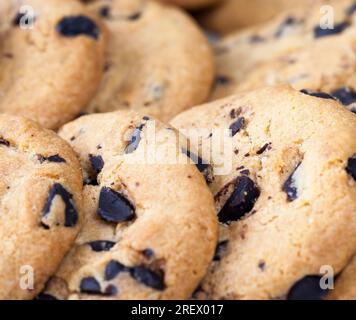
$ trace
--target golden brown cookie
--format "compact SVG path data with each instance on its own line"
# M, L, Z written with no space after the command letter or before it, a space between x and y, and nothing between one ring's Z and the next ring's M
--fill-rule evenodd
M271 84L277 76L283 78L283 73L281 65L286 68L293 70L294 74L285 82L293 83L304 79L308 80L305 74L316 74L322 78L322 73L337 73L336 78L344 77L353 68L351 55L354 48L355 19L354 0L339 0L332 2L332 6L324 7L334 11L334 29L322 29L320 23L326 11L320 11L321 5L318 1L316 5L305 8L286 12L266 24L245 30L226 37L214 44L217 68L216 84L211 96L212 100L236 93L245 82L256 81L249 79L251 73L258 74L260 68L267 73L265 84ZM299 58L294 58L298 54L299 49L305 60L307 55L317 64L317 68L311 68L311 61L298 63ZM345 44L335 38L344 37L345 33L351 35L345 38ZM326 65L328 57L332 57L330 65ZM318 90L319 88L311 86L309 90ZM348 85L339 82L339 87ZM345 75L342 75L342 68L345 68Z
M3 29L0 50L0 112L24 116L38 121L42 126L53 129L76 117L83 109L95 93L101 78L104 60L104 27L95 16L77 1L71 0L23 0L19 1L3 0L9 3L7 9L0 12L0 20L7 19L6 25Z
M245 80L235 89L243 91L250 90L268 85L275 85L287 83L296 89L305 91L315 95L326 93L337 98L343 104L351 110L355 112L356 94L356 28L353 31L342 36L328 39L326 38L301 49L293 50L287 54L283 54L261 65L247 75Z
M101 0L92 3L91 10L103 16L110 32L105 73L99 92L87 108L88 113L113 111L119 109L133 109L156 117L163 120L168 120L178 113L206 100L211 87L214 71L212 53L205 37L192 20L178 8L144 0Z
M284 86L278 86L244 93L194 108L179 115L171 123L179 129L200 128L210 128L211 134L202 136L198 147L211 157L205 160L212 163L214 178L210 184L221 224L220 243L213 263L208 274L202 284L202 291L198 296L213 299L318 299L326 296L327 290L320 285L324 266L331 267L335 276L345 267L356 251L356 117L331 98L323 96L313 97ZM231 161L231 170L223 174L214 174L221 160L220 148L209 148L209 140L215 141L218 130L230 130L231 153L225 152L224 164Z
M39 298L76 299L187 299L198 285L205 273L215 250L217 238L217 220L212 196L203 177L194 165L188 163L188 159L176 145L176 133L171 128L131 111L118 112L85 116L67 125L61 130L60 135L71 143L81 162L86 182L84 190L85 218L84 226L70 254L66 257L58 271L48 284L45 292ZM169 162L179 155L186 161L180 163ZM153 158L144 158L145 149ZM151 140L154 134L157 140Z
M49 276L54 273L64 256L71 247L78 232L82 221L82 177L78 161L74 153L68 144L51 131L45 130L32 121L8 115L0 115L0 236L1 240L0 279L0 299L31 299L42 290Z

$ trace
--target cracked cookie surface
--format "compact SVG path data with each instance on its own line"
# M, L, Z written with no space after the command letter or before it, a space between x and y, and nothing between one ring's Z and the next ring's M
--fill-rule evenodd
M8 21L0 29L1 42L0 49L0 111L33 119L45 127L55 129L76 117L83 109L93 96L100 82L104 62L105 32L102 23L83 6L78 1L70 0L63 1L59 0L23 0L19 1L5 0L9 5L4 7L0 13L1 21Z
M132 111L117 111L119 112L84 116L67 125L60 131L60 135L71 143L81 162L84 173L84 207L85 217L84 226L77 239L74 247L64 260L58 271L49 282L46 289L40 298L73 299L185 299L190 296L204 275L215 250L218 228L213 198L202 176L194 165L187 162L188 158L176 146L176 132L170 128ZM141 157L146 148L152 151L158 161L145 163ZM186 160L184 164L169 164L169 155L174 157L179 154ZM152 132L156 134L156 145L150 142Z
M64 256L70 249L79 230L81 222L82 178L78 160L68 144L51 131L44 130L32 121L8 115L0 115L0 226L1 248L0 273L0 299L30 299L42 290L47 279L56 270ZM34 276L33 287L31 284L32 279L30 275Z
M321 299L328 293L319 286L322 265L331 265L336 275L344 268L355 253L356 247L355 229L356 225L356 159L356 117L328 96L313 97L284 86L280 86L243 93L194 108L179 115L171 122L177 129L210 128L212 134L202 137L205 146L210 146L207 140L214 139L214 129L231 129L232 171L223 175L215 175L210 187L215 197L216 206L221 224L220 241L214 260L197 296L214 299ZM212 155L213 173L218 167L220 156L218 147L204 151Z

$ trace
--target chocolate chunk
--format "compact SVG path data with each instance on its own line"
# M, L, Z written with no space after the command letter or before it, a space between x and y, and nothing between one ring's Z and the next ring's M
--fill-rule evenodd
M109 296L114 296L118 294L118 290L114 285L110 285L108 286L107 286L104 292L104 295Z
M291 201L289 202L296 200L298 197L298 192L297 187L295 184L295 180L294 175L301 163L299 163L290 175L283 185L282 189L285 193L286 191L288 201Z
M356 179L356 155L354 155L354 156L348 159L348 161L346 169L347 173L352 176L355 181Z
M109 6L104 6L100 8L99 11L99 15L104 18L109 18L110 16L110 11L111 11Z
M130 269L130 273L133 278L139 282L145 285L154 289L159 290L161 291L165 289L164 278L163 272L157 273L143 266L138 266Z
M99 174L102 170L104 166L104 162L103 159L100 155L94 156L96 155L89 154L89 158L93 171L97 174Z
M66 161L65 159L61 157L57 154L58 155L55 155L47 157L47 159L46 160L50 162L61 163L65 163Z
M201 172L203 174L206 181L209 185L213 180L213 177L212 166L200 157L191 151L184 148L181 149L181 150L183 154L184 154L193 161L200 173Z
M93 277L85 277L87 278L83 278L80 283L80 290L82 293L93 294L101 294L101 288L99 282Z
M106 221L119 223L120 222L129 221L135 218L135 210L132 204L122 195L111 189L107 187L103 187L100 192L98 213L101 218Z
M228 85L230 83L231 79L229 77L222 75L217 75L215 78L215 85L217 86L221 86Z
M231 135L232 137L236 135L242 128L244 128L246 122L244 117L239 117L235 122L231 124L229 128L231 131Z
M248 176L250 173L251 172L247 169L243 169L245 170L241 170L240 173L240 174Z
M293 17L291 16L289 16L281 23L277 30L274 36L278 38L282 36L284 31L286 28L291 26L297 24L297 20Z
M265 261L260 261L258 264L258 268L262 271L264 271L266 266L266 265Z
M111 260L106 266L105 271L105 280L108 281L113 279L120 273L128 270L124 265L119 262L115 260Z
M222 253L225 251L228 244L228 240L223 240L225 241L220 241L217 246L215 252L214 256L213 261L220 261L221 259Z
M85 178L83 182L84 185L88 185L97 186L99 185L97 180L96 177L94 178Z
M100 31L98 27L94 21L87 17L82 15L74 16L64 17L57 25L57 31L62 35L68 37L74 37L82 35L88 36L94 39L98 39L99 35L100 35Z
M221 210L218 215L219 221L222 223L227 223L241 219L244 215L252 210L260 194L260 190L256 185L248 176L242 176L238 177L234 183L235 189Z
M304 89L303 89L299 91L301 92L301 93L315 97L325 99L330 99L334 100L336 99L332 96L326 93L320 92L314 92Z
M142 13L141 12L137 12L135 13L134 13L130 15L126 18L129 18L127 19L133 21L137 20L141 17Z
M60 156L58 154L47 157L43 156L39 154L38 153L37 157L40 163L42 163L46 161L50 162L59 163L66 163L66 160Z
M141 125L135 128L130 140L130 141L127 146L125 152L126 154L133 153L138 147L141 140L141 133L145 125L146 124L141 124Z
M259 35L253 35L249 37L249 42L252 43L261 43L265 41L265 39Z
M287 300L322 300L328 292L328 289L321 289L320 282L321 276L306 276L294 284L292 288L289 291L287 295Z
M352 16L356 11L356 2L354 3L348 8L347 7L346 13L348 16Z
M0 137L0 145L5 145L3 146L9 147L10 146L10 142Z
M240 115L242 111L241 107L239 108L237 108L231 109L229 115L231 119L235 119L236 118Z
M155 255L154 251L152 249L148 248L144 250L142 251L144 252L142 252L145 257L149 259L154 257Z
M50 294L46 293L41 293L34 299L37 300L59 300L56 297Z
M262 154L263 153L269 148L271 144L269 143L267 143L261 147L256 153L258 155Z
M115 245L115 242L104 240L96 240L98 241L93 241L88 243L93 251L97 252L108 251Z
M345 87L341 88L332 92L332 95L344 105L346 106L356 103L356 92L351 89L351 88L350 88Z
M314 28L314 37L317 38L334 35L337 34L341 33L347 28L350 26L350 23L346 21L335 25L332 29L322 29L319 25Z
M60 196L65 205L65 220L64 227L71 227L75 226L78 220L78 214L73 204L73 197L60 183L55 183L52 187L50 191L45 205L42 212L42 221L43 226L50 227L46 223L44 219L50 214L51 210L52 203L55 197Z

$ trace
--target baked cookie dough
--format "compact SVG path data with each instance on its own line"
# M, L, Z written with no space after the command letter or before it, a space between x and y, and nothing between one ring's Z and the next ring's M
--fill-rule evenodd
M171 128L131 111L118 112L85 116L67 125L60 131L60 135L71 143L81 162L86 183L84 190L85 217L84 226L76 241L75 245L68 255L40 298L49 299L188 299L205 274L214 252L217 241L217 219L212 195L202 175L176 145L176 133ZM142 157L145 150L151 150L158 161L146 162ZM176 164L168 162L169 156L181 155L185 163ZM150 140L153 133L157 134L155 144Z
M69 251L80 228L82 217L82 177L78 160L68 144L51 131L44 130L37 124L29 120L8 115L0 115L0 234L1 242L0 249L1 253L0 266L0 299L31 299L42 290L47 279L55 272L65 254Z
M212 52L204 35L190 18L178 8L159 3L142 0L102 0L91 3L91 10L101 15L105 21L110 32L106 66L103 80L99 91L87 109L88 113L106 112L121 109L130 109L142 112L163 120L168 120L183 110L205 101L209 93L213 79L214 68Z
M287 83L296 89L305 91L316 94L325 93L335 97L343 104L355 113L356 93L356 29L351 32L339 37L335 37L330 39L323 39L312 45L279 56L258 67L250 73L237 89L243 91L255 89L267 85L275 85Z
M355 21L356 17L353 0L339 0L333 2L331 7L334 11L334 29L321 29L320 22L325 12L320 12L320 4L316 4L307 8L297 9L286 12L275 18L271 22L242 31L223 38L214 45L217 66L215 86L211 95L211 101L237 92L240 85L249 80L250 73L258 73L259 68L271 62L269 67L272 74L275 67L278 71L278 64L274 66L273 61L281 59L284 64L289 64L293 69L294 59L288 59L289 55L293 56L297 50L304 50L305 54L311 55L314 50L314 60L318 59L315 55L321 55L318 65L325 62L330 50L339 55L346 51L348 60L351 49L346 50L345 46L353 46L355 29ZM342 68L346 63L337 61L337 66L325 66L321 69L311 70L306 65L304 73L310 73L330 70ZM342 37L346 34L351 34L341 48L333 47L331 43L339 41L333 39ZM330 49L325 49L329 40L330 44ZM323 47L320 49L310 49L315 47ZM318 53L317 50L326 50ZM319 41L325 43L319 45ZM266 79L270 82L274 79ZM333 58L332 63L337 58Z
M55 129L78 115L94 95L100 82L104 63L105 35L104 27L97 18L86 9L79 1L69 0L25 0L17 1L5 0L8 5L0 13L0 20L5 22L0 31L0 112L23 116L35 120L45 127Z
M197 296L201 298L218 299L322 299L328 293L319 285L323 266L331 266L336 275L345 267L356 251L356 166L356 117L334 100L324 96L314 96L296 91L287 86L277 86L244 93L194 108L179 115L172 121L172 125L180 129L203 128L210 128L212 133L201 137L200 144L206 146L205 154L210 154L214 173L221 159L218 147L209 149L208 139L215 139L216 130L230 130L232 171L223 175L214 175L210 187L214 195L219 220L221 224L220 241L215 258Z

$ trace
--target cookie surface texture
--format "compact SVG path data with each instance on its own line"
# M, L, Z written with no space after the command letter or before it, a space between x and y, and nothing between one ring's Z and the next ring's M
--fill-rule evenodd
M351 0L323 2L317 1L308 8L289 10L276 17L268 23L243 30L224 37L214 45L217 68L217 74L214 88L211 95L211 101L240 91L257 87L259 83L266 85L272 85L278 83L288 83L298 89L302 84L310 87L300 88L318 91L331 86L330 82L338 82L339 87L346 86L344 79L350 77L350 71L354 69L355 34L356 30L355 25L356 13L351 10L355 2ZM320 27L323 16L323 5L329 4L324 8L332 8L334 15L334 28L325 30ZM334 80L330 80L330 73L334 73Z
M322 267L326 265L332 267L336 276L348 263L356 249L355 229L356 225L356 168L355 164L356 144L356 117L335 100L324 97L314 97L294 90L287 86L280 86L243 93L189 110L174 119L171 124L179 129L200 128L210 128L212 133L201 138L203 142L213 138L217 129L229 129L232 153L230 172L214 176L214 180L210 185L214 195L221 227L219 249L209 272L202 285L202 296L214 299L321 299L328 293L319 286ZM222 161L216 146L212 151L213 173Z
M190 297L204 275L215 250L218 225L212 196L201 173L197 170L196 166L187 162L181 164L167 163L168 155L175 156L181 153L174 143L176 133L166 126L130 111L117 111L119 112L85 116L65 126L59 134L70 142L80 159L85 174L84 201L85 223L73 249L63 262L57 273L48 284L47 289L43 295L62 299L185 299ZM156 147L153 153L163 161L143 163L141 156L145 149L153 146L148 139L152 123L155 123Z
M42 129L32 121L8 115L0 115L0 233L1 241L0 280L0 299L31 299L42 290L48 278L56 270L64 256L71 247L78 232L81 224L82 194L82 176L78 161L70 146L53 132Z
M130 109L154 116L162 120L167 120L182 111L206 100L212 84L214 70L212 53L205 37L193 20L178 8L164 4L142 0L104 0L95 2L90 6L91 10L104 18L110 32L106 66L103 80L98 93L87 109L88 113L106 112L121 109Z
M55 129L66 122L75 118L83 109L93 96L100 82L104 63L105 36L104 25L81 4L77 1L69 0L64 1L58 0L30 0L16 1L4 0L12 4L0 12L2 22L7 21L0 31L1 42L0 49L0 112L26 117L35 120L46 128Z

